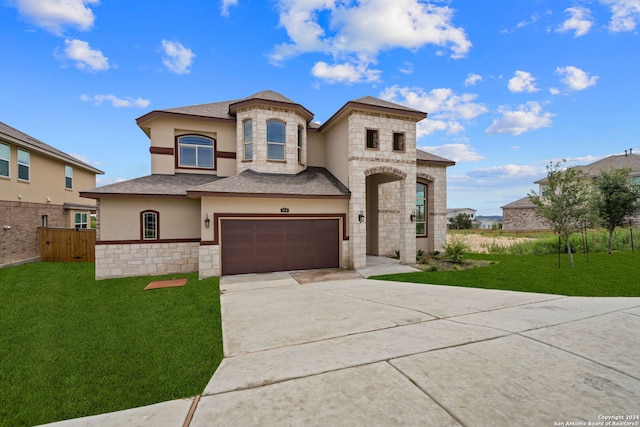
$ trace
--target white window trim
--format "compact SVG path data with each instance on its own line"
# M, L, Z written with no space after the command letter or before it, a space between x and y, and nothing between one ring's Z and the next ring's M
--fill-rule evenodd
M7 175L0 175L0 178L10 178L11 176L11 146L7 144L1 143L0 144L2 146L3 146L7 147L8 157L6 158L1 158L0 156L0 160L3 160L7 162Z
M253 160L253 119L248 119L243 122L243 146L244 150L243 155L243 160L249 161ZM247 134L246 132L248 123L250 124L251 134L249 139L247 139ZM247 156L248 151L246 150L249 145L251 148L251 156Z
M210 170L216 170L216 139L204 135L194 134L186 134L184 135L180 135L176 137L177 151L178 160L177 164L179 168L191 169ZM210 141L211 145L184 144L185 147L195 148L196 156L195 161L195 165L187 165L182 163L181 148L181 139L187 137L195 137L205 139ZM212 152L211 167L206 167L198 166L198 147L209 148L213 151Z
M30 172L30 152L26 150L21 149L17 149L17 154L18 174L17 176L19 181L26 182L30 182L31 173ZM22 165L27 167L28 177L27 179L21 178L20 177L20 166ZM28 164L21 163L19 159L20 155L20 152L26 153L28 157Z
M70 165L65 165L65 189L70 190L74 189L73 188L73 167ZM71 185L69 186L67 186L67 179L70 179ZM70 171L70 174L67 174L68 170Z
M276 122L282 125L284 128L283 134L284 140L283 142L273 141L269 141L269 138L267 137L267 160L274 161L286 161L286 123L280 120L274 119L270 119L272 120L267 120L267 134L268 136L268 126L270 122ZM282 146L283 148L282 150L283 154L282 158L274 158L269 156L269 145L276 146Z

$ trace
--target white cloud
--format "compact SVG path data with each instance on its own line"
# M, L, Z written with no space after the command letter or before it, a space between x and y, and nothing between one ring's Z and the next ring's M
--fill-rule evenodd
M551 127L553 114L547 112L543 112L542 108L538 102L528 102L527 104L521 105L514 111L510 110L505 107L500 107L499 111L501 116L493 121L491 125L485 131L488 135L505 134L519 135L526 132L544 127Z
M561 81L567 85L570 90L579 91L583 90L595 85L599 77L597 76L591 76L581 69L574 66L567 66L565 67L557 67L556 72L562 76Z
M229 16L229 8L233 6L237 6L238 0L222 0L221 11L221 15L227 17L225 16Z
M588 8L577 6L579 7L571 7L564 10L571 15L556 31L559 32L565 32L574 31L574 38L587 34L590 30L593 24L591 17L591 12Z
M494 179L501 178L511 179L515 178L534 177L539 177L543 170L540 167L528 165L524 165L506 164L508 165L491 166L493 167L479 169L469 172L467 175L474 178L490 178Z
M478 161L484 159L485 157L476 152L474 148L469 144L463 144L459 143L457 144L447 144L440 146L424 146L419 148L430 153L458 162L469 162Z
M478 82L482 81L483 80L482 76L481 76L477 74L469 73L466 78L464 82L465 87L466 86L473 86Z
M453 58L464 57L472 46L463 28L454 26L452 22L454 11L447 6L438 6L418 0L370 0L358 2L346 2L338 0L279 0L280 25L286 29L290 41L275 46L270 56L272 63L277 64L300 54L311 52L319 52L330 54L344 62L354 63L371 62L380 51L400 48L416 50L426 45L432 45L449 49Z
M146 108L150 103L150 101L139 97L134 99L130 97L119 98L112 94L100 94L91 96L84 94L79 98L85 102L91 102L96 105L100 105L105 102L110 102L114 108L124 108L129 107Z
M535 78L528 72L518 70L515 72L515 76L509 80L508 85L508 89L512 92L529 92L527 93L535 92L539 90L535 85Z
M552 86L549 90L550 94L553 95L559 95L561 93L560 89L553 87Z
M399 69L399 70L401 73L409 75L409 74L413 74L413 64L410 62L405 62Z
M65 42L65 46L64 53L66 58L75 61L75 66L81 70L98 71L103 71L109 69L109 65L108 58L103 55L101 51L93 49L89 46L88 42L75 39L69 40L68 38Z
M62 35L64 26L72 26L82 30L87 30L91 28L94 22L95 17L92 11L88 6L99 3L99 0L15 0L15 5L20 15L39 26L57 35Z
M347 83L366 82L374 82L379 81L380 70L373 70L368 68L369 64L365 62L356 64L340 64L330 65L322 61L318 61L313 67L311 71L315 77L325 80L330 83L343 82Z
M196 55L188 48L184 47L181 43L172 41L164 40L163 38L162 43L163 50L165 55L162 61L164 66L170 71L177 74L187 74L190 72L189 67L193 64L193 59Z
M426 92L420 88L400 87L396 85L385 89L379 96L383 99L429 113L429 118L418 123L418 137L431 134L437 131L444 131L451 135L464 131L464 125L460 122L472 120L488 111L485 105L475 102L477 94L466 94L458 95L450 88L439 88Z
M609 25L609 29L614 32L633 31L640 22L640 0L600 0L601 3L609 6L612 13L612 16Z

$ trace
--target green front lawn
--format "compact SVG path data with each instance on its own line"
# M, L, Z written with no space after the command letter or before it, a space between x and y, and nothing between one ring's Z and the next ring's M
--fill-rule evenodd
M25 426L113 411L196 395L201 393L223 357L218 278L198 280L197 273L159 277L144 277L95 281L93 263L36 263L0 270L0 426ZM187 286L146 291L142 290L151 280L185 277L189 278Z
M448 271L431 271L377 276L371 278L383 280L506 290L554 294L573 296L612 297L640 297L640 253L626 252L614 252L611 256L606 253L589 253L589 263L583 254L574 254L575 268L569 268L566 254L561 255L561 268L558 268L558 255L537 255L469 254L467 259L487 260L496 261L493 265L466 270Z

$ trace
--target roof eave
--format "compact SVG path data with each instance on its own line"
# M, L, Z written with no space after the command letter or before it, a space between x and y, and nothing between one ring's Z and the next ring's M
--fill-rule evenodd
M426 118L429 114L416 110L405 110L405 109L380 106L354 101L349 101L335 113L325 122L318 129L322 131L331 126L332 123L338 120L340 116L351 110L358 109L362 109L402 116L415 118L417 123L418 122Z
M229 104L229 114L235 115L236 111L241 108L249 106L255 104L264 104L276 107L294 109L301 113L308 123L313 119L314 115L313 113L301 105L296 103L290 103L282 101L271 100L259 98L251 98Z
M236 193L226 192L204 191L187 191L187 195L189 198L212 197L231 197L254 198L275 198L298 199L350 199L350 194L336 195L325 195L303 194L277 193Z

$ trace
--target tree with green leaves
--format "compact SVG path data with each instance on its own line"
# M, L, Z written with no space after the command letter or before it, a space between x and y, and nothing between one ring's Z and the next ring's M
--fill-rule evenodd
M451 229L472 229L472 221L470 215L465 213L459 213L456 217L450 218L449 221Z
M589 182L585 180L582 172L574 167L565 167L566 159L561 162L547 164L547 184L542 195L532 191L527 195L531 202L536 205L536 216L550 225L559 236L559 244L564 243L569 257L570 267L575 267L570 242L570 235L583 227L588 220L591 189Z
M612 254L612 242L614 230L616 227L624 225L626 219L640 213L640 185L633 183L629 175L630 169L613 169L611 170L602 170L595 184L595 192L592 201L593 210L597 215L601 225L607 229L609 233L608 246L608 253Z

